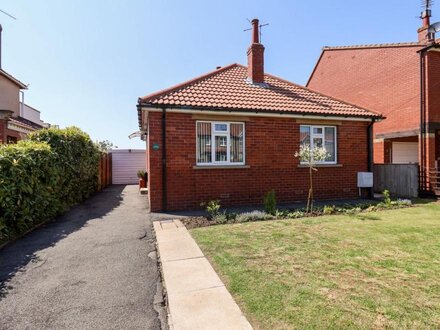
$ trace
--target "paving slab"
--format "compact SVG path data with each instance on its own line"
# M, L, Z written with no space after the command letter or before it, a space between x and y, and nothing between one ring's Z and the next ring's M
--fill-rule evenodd
M188 232L185 228L178 228L174 229L158 231L155 232L157 232L156 237L159 242L174 241L178 239L186 239L191 238L190 234Z
M162 241L158 240L159 251L162 262L169 261L185 259L203 257L203 253L195 242L184 235L180 235L174 240L170 240Z
M168 297L169 319L170 328L175 330L214 329L253 329L215 271L187 230L179 220L167 220L156 221L154 225L165 284Z
M209 289L200 290L189 293L174 295L169 297L169 306L174 328L176 330L184 330L207 329L213 330L236 329L253 329L242 314L239 308L226 288L223 286Z
M199 257L201 258L188 259L166 262L162 263L165 280L167 284L167 288L170 294L178 294L197 291L198 290L223 286L222 282L205 257Z

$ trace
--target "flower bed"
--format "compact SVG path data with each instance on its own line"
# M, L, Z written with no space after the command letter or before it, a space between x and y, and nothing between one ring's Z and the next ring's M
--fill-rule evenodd
M402 208L412 206L411 200L403 199L391 200L389 193L385 191L384 194L385 198L382 202L375 201L353 204L347 204L339 206L333 205L326 205L322 207L315 207L312 212L307 212L305 208L291 209L284 209L280 210L271 208L272 212L256 210L248 212L238 213L229 212L221 209L219 201L210 201L207 205L206 210L208 215L205 217L188 217L180 220L189 229L214 225L241 223L257 221L261 221L287 219L295 219L309 217L314 217L326 215L352 215L360 213L367 213L382 210Z

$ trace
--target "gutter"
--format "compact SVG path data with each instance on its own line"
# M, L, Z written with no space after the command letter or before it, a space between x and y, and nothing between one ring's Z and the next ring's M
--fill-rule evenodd
M138 103L138 109L152 111L162 112L163 107L165 106L169 109L169 112L174 112L178 111L183 114L186 110L189 113L203 112L218 115L222 115L222 112L235 115L260 116L271 116L293 118L307 118L309 117L333 120L358 120L369 121L373 118L378 121L386 118L379 114L367 115L340 115L332 113L333 114L322 114L306 112L280 111L257 110L253 109L239 109L216 107L190 106L181 106L183 105L176 106L167 104L167 105L152 104L146 103Z
M164 106L162 109L162 143L163 147L162 156L162 210L166 212L167 206L167 168L166 147L166 109Z
M425 57L424 59L425 53L422 51L420 51L420 111L420 142L419 140L420 146L420 167L419 169L420 173L420 177L422 181L419 185L419 191L426 191L425 165L425 144L424 133L425 127L424 129L425 113Z
M368 172L373 172L373 126L376 120L373 118L368 126L367 131L367 138L368 142L367 144L368 164ZM374 187L371 187L368 192L368 196L370 199L374 197Z
M421 184L419 184L419 192L425 193L429 191L427 184L427 174L429 170L426 167L426 107L426 62L425 55L426 57L426 52L432 49L440 49L440 44L435 43L417 51L420 56L420 142L420 163L419 168Z

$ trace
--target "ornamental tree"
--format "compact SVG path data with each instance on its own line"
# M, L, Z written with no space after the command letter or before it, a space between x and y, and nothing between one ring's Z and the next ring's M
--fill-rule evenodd
M316 147L312 148L309 144L304 144L300 146L300 150L296 152L294 156L300 159L301 163L308 166L309 170L309 189L306 213L312 213L313 209L313 171L318 171L315 165L327 159L329 155L327 151L324 147Z

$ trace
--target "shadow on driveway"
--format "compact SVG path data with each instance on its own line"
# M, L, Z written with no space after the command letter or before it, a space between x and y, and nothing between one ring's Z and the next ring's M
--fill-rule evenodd
M6 283L16 274L20 272L22 268L30 263L36 263L40 262L39 258L34 253L54 245L58 242L72 233L87 225L89 220L103 217L111 211L119 206L122 200L121 194L126 185L113 185L94 195L81 204L74 207L63 215L49 222L0 250L0 301L4 298L12 287Z

